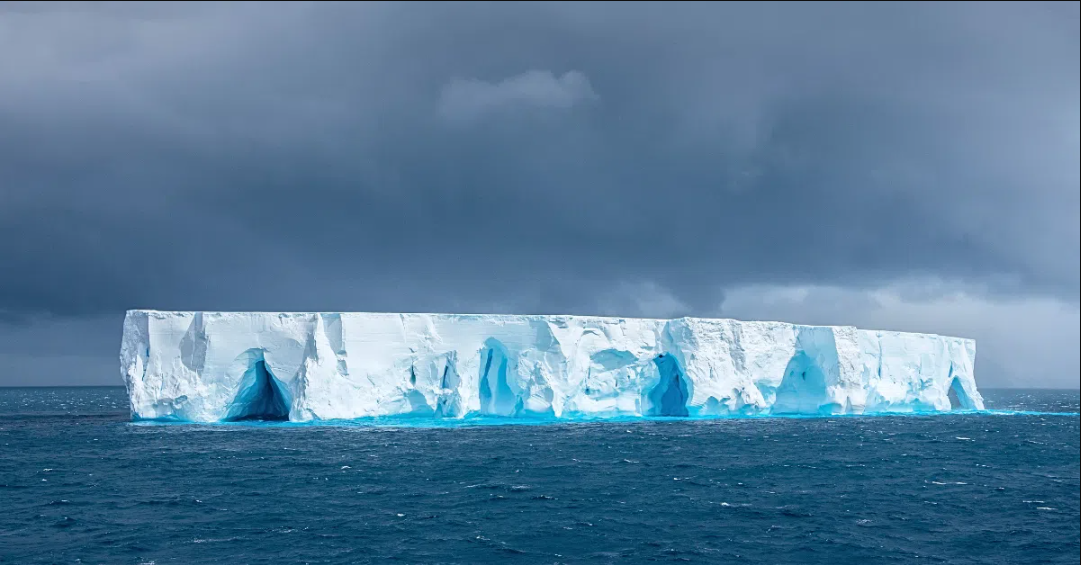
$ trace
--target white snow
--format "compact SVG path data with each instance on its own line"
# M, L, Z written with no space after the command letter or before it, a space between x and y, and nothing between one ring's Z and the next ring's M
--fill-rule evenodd
M265 313L171 312L132 310L126 314L120 364L135 418L209 422L249 418L306 421L410 415L458 419L470 415L583 419L623 416L696 416L926 412L984 408L974 380L975 341L934 335L722 319L683 318L668 320L605 317L365 313Z

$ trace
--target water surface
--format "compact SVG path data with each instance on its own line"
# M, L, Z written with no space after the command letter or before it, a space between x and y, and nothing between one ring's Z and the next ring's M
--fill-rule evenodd
M648 563L1077 563L1079 552L1079 391L985 391L988 408L1022 413L921 416L646 421L445 428L420 427L132 424L123 388L0 389L0 563Z

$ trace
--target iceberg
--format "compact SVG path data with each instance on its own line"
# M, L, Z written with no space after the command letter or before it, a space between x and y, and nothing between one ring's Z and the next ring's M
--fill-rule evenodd
M771 322L697 318L653 319L558 315L494 315L393 313L170 312L132 309L125 315L120 360L133 419L190 422L258 420L310 422L408 416L438 419L485 417L584 420L624 417L699 417L947 412L984 409L974 378L975 341L957 337Z

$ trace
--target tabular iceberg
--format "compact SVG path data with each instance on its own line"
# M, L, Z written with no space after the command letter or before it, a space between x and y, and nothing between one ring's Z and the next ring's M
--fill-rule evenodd
M365 313L281 313L171 312L132 310L126 314L120 359L134 419L211 422L253 419L311 421L411 415L438 418L462 418L476 415L577 420L626 416L710 416L791 414L846 414L984 409L974 378L975 341L968 339L922 334L722 319L683 318L667 320L606 317Z

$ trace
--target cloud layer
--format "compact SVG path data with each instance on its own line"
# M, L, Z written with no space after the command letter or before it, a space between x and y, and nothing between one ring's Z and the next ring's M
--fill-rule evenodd
M587 3L463 4L301 3L245 4L7 3L0 6L0 265L0 314L12 325L41 319L112 320L126 308L309 310L443 310L712 315L725 312L725 295L753 287L840 288L856 297L920 279L920 305L960 292L985 305L1046 300L1076 312L1079 293L1079 30L1077 3L897 4L723 4ZM865 319L865 305L839 304L835 322ZM747 318L769 308L745 306Z

